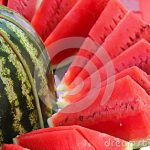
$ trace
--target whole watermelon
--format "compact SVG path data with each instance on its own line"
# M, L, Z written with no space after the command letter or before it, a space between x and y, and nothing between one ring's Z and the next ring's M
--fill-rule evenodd
M16 135L24 133L44 126L45 121L52 111L52 105L55 100L55 96L53 75L50 66L47 54L45 51L43 44L36 33L24 18L23 18L18 14L6 8L7 7L0 6L0 145L4 143L11 143L13 139Z

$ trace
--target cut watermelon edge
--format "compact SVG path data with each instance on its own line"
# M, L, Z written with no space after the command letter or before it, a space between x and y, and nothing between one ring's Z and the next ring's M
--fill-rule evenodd
M36 6L36 10L39 8L42 2L42 0L37 0Z
M13 143L17 145L19 145L19 143L17 139L18 135L17 137L13 138Z
M55 127L55 126L51 118L51 117L47 119L48 126L51 127Z
M62 109L67 106L71 104L69 103L66 101L65 102L62 98L62 101L60 101L56 102L57 105L59 109Z
M53 69L60 69L72 63L72 62L74 58L74 56L68 58L67 59L60 63L56 65L52 65Z
M68 87L64 84L63 83L62 81L58 86L57 89L58 92L68 92L69 91Z
M132 143L133 147L133 149L138 149L143 147L150 146L150 137L149 137L146 139L135 141L129 141Z
M130 142L126 142L125 146L125 150L133 150L133 144Z

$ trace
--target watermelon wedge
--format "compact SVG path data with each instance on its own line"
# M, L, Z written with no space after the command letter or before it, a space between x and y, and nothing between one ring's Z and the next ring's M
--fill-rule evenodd
M58 42L58 45L56 46L59 46L59 44L58 40L64 40L64 38L77 37L79 38L77 41L70 41L73 42L80 42L78 41L80 38L79 37L87 37L90 30L93 26L100 15L104 9L106 5L109 0L80 0L70 11L62 20L50 35L46 40L45 43L46 48L47 46L48 51L51 61L54 66L54 68L63 60L68 58L73 55L77 52L81 45L78 45L78 48L69 49L65 49L60 52L55 50L57 49L55 48L51 49L50 47L54 42ZM69 44L67 42L63 44L65 45Z
M148 94L150 95L150 81L148 76L147 73L146 73L142 70L136 66L135 66L128 68L124 70L119 73L118 72L115 76L115 80L121 79L122 78L126 76L127 75L128 75L140 85L147 93ZM108 82L106 80L103 82L102 83L102 87L106 86L107 84L112 83L110 82L114 80L110 80L113 78L111 76L108 80L107 78Z
M28 133L24 135L18 136L15 140L18 144L29 148L33 150L59 150L59 149L64 150L78 149L87 150L109 149L114 150L132 150L132 145L127 142L124 141L102 133L88 129L83 127L77 126L71 126L69 127L64 127L48 128L46 132L39 133L39 131L34 131L34 134L32 134L32 132L28 134ZM106 143L106 141L114 142L118 142L118 146L114 145L107 146L105 143Z
M135 66L128 68L124 70L119 73L118 73L113 77L111 77L106 80L102 82L100 88L104 87L113 82L115 82L120 79L128 75L129 76L135 81L150 95L150 81L148 75L143 71L137 67ZM74 92L72 91L68 92L68 94L67 95L63 97L63 102L72 103L72 102L76 102L83 99L83 98L87 96L88 92L90 92L91 88L89 87L91 87L90 82L86 82L83 87L81 91L75 94L70 94ZM99 83L93 85L96 87L93 87L92 91L93 93L97 90L100 90L96 88L99 88Z
M77 77L79 77L83 79L87 78L89 75L96 71L100 68L106 63L112 59L118 56L123 52L142 38L144 38L148 41L150 42L150 26L145 22L138 17L138 16L131 12L128 12L125 17L115 29L112 33L105 41L101 48L97 51L93 57L91 58L90 63L88 63L85 67L79 74ZM91 67L91 62L94 64L95 68L93 67ZM87 73L87 69L89 73L90 71L90 74ZM119 41L118 39L119 36ZM105 50L105 54L104 52Z
M64 84L69 85L75 78L78 74L84 67L87 63L89 59L91 59L94 54L97 50L99 45L100 45L104 42L107 37L114 29L127 12L126 8L121 4L119 0L110 0L102 13L98 19L96 23L91 30L89 34L89 38L86 40L77 54L77 55L75 59L69 68L63 79Z
M78 0L61 0L43 0L43 3L42 1L41 5L35 14L31 22L34 27L39 34L43 41L47 40L46 39L54 29L57 25L62 19L70 10L76 3Z
M97 98L92 100L92 104L91 102L89 106L87 103L89 103L89 99L87 99L81 103L73 103L60 111L51 117L48 121L50 126L59 126L74 125L72 124L78 125L109 134L120 138L128 141L132 141L137 142L140 140L146 140L150 135L150 116L149 112L150 106L150 98L143 88L138 84L130 77L126 75L126 77L116 81L113 91L108 100L102 103L103 99L103 95L105 92L105 87L100 90ZM112 84L108 84L108 88L111 88ZM81 110L77 110L79 106Z
M2 150L29 150L29 149L21 147L21 146L10 144L5 144L2 146Z
M90 37L96 42L100 44L100 45L103 44L108 35L114 30L120 21L124 17L128 10L127 9L120 1L121 0L110 0L105 8L103 12L100 16L99 18L92 29L89 34L89 38Z

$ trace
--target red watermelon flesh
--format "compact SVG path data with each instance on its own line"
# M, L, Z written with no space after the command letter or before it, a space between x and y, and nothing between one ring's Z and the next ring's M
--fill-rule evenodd
M29 150L29 149L21 147L21 146L10 144L5 144L2 146L2 150Z
M0 0L0 4L7 6L8 0Z
M52 150L57 150L59 149L64 150L77 149L78 145L80 145L80 148L84 150L94 150L94 146L93 148L92 145L82 137L82 135L75 130L69 130L65 131L59 131L53 132L49 134L50 133L43 133L39 135L36 135L23 138L17 138L18 144L21 145L25 146L33 150Z
M61 127L61 131L59 126L58 130L57 131L57 127L53 129L54 128L48 128L49 132L45 132L41 133L37 132L36 134L30 134L18 136L16 139L19 145L23 145L33 150L37 150L35 149L42 150L56 150L60 149L62 150L79 149L86 150L105 149L120 150L129 149L129 145L128 143L124 141L105 134L78 126L74 126L66 127L64 126L64 127ZM109 146L111 147L107 148L105 143L108 139L109 140L113 142L118 142L119 144L118 148L116 145L111 145ZM68 128L68 130L65 129ZM32 144L35 143L37 144ZM80 144L80 148L79 146Z
M37 135L39 135L43 133L46 133L58 131L65 131L74 129L74 127L72 126L67 126L63 127L65 126L61 127L62 126L55 128L46 128L35 130L31 132L25 133L27 134L23 134L20 136L25 138L26 137ZM13 141L17 144L16 140Z
M98 49L98 45L100 45L104 42L107 37L114 29L127 12L126 8L121 4L119 0L110 0L102 13L98 19L96 23L91 30L89 34L89 38L86 40L81 48L77 54L75 59L65 75L63 80L64 80L62 84L69 85L75 78L78 74L84 67L87 63L89 59L91 59L94 54L97 50ZM81 59L81 57L85 57L87 59ZM85 47L85 49L83 48L82 47ZM76 67L79 66L81 67ZM99 44L96 44L97 43Z
M146 0L139 0L140 5L140 9L141 13L143 19L149 23L150 23L150 19L149 10L150 6L149 8L150 4L150 1Z
M47 40L46 39L54 29L57 25L62 19L70 10L76 3L79 0L47 0L43 0L43 3L42 1L41 5L35 14L31 22L34 27L39 34L43 41Z
M103 44L108 35L112 32L125 15L127 12L127 10L120 1L121 0L110 0L105 8L103 12L92 29L89 34L89 35L93 40L101 45L102 44Z
M27 20L31 21L32 18L35 12L36 8L37 0L8 0L8 2L7 6L12 9L18 12L24 16Z
M65 74L65 77L64 75L63 80L61 84L64 86L64 82L67 87L76 77L78 74L83 68L88 61L91 57L92 54L93 56L94 51L95 53L98 47L98 43L97 45L91 38L86 38L86 39L82 45L74 60L71 64L69 68ZM88 48L88 52L86 49L83 48ZM61 88L60 86L59 88ZM62 88L64 88L63 86Z
M49 55L51 59L51 61L54 66L61 62L63 60L73 55L77 52L81 45L79 45L77 49L66 49L60 52L59 52L55 50L49 49L49 46L53 43L59 40L61 40L65 38L76 37L87 37L90 30L93 26L105 7L107 3L110 0L80 0L70 11L62 20L50 35L45 42L45 46L47 47ZM64 43L64 45L67 45L69 43Z
M150 73L150 60L149 62L150 56L150 44L145 40L143 39L141 40L132 46L120 55L109 62L86 79L83 81L84 85L85 85L92 80L96 80L96 78L94 77L100 78L101 81L103 81L107 79L111 76L115 75L117 73L121 72L121 71L130 67L135 66L139 67L141 69L149 75ZM74 82L71 86L71 88L75 88L73 87L78 86L80 85L76 83L78 82ZM97 81L93 81L95 85L99 82Z
M142 38L144 38L148 41L150 42L150 26L145 22L138 17L138 16L131 12L129 12L125 17L119 24L108 38L107 38L102 46L103 47L99 49L91 59L89 64L87 64L83 70L82 70L78 76L79 77L83 79L87 78L89 75L96 71L100 68L106 63L112 59L118 56ZM94 64L95 68L91 67L91 62ZM90 72L90 74L87 74L87 70L91 71Z
M118 73L113 77L111 77L101 83L94 84L94 87L92 89L93 94L96 90L98 91L100 90L96 88L99 88L99 85L97 84L101 84L100 88L104 87L113 82L115 82L120 79L128 75L129 76L135 81L150 95L150 81L148 75L143 71L137 67L135 66L128 68L124 70L119 73ZM86 83L80 92L71 95L72 91L68 92L68 94L64 97L63 98L64 101L68 103L76 102L83 99L83 97L86 97L88 93L88 91L89 93L91 89L90 86L91 88L90 82L86 82Z
M83 103L73 103L54 115L48 120L49 124L55 126L78 125L109 134L122 139L129 141L135 141L147 138L150 134L150 116L148 112L150 107L150 97L141 86L136 83L133 79L128 76L116 81L114 86L113 91L108 100L105 99L105 104L104 101L103 96L105 92L105 87L101 89L97 98L91 101L94 102L88 105L89 101L87 98ZM108 88L112 88L112 84L108 84ZM76 110L79 106L81 110Z

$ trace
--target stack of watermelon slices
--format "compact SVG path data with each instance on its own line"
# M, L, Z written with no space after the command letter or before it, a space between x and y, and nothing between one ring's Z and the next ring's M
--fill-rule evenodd
M146 142L149 146L150 130L150 117L149 113L150 105L150 41L150 25L135 14L126 9L119 0L110 0L107 4L104 10L91 30L65 75L58 89L64 91L64 95L59 99L63 100L57 103L64 107L57 113L52 116L48 121L50 127L63 126L80 125L87 128L108 134L133 143L135 148L143 147ZM109 22L107 18L109 15Z

